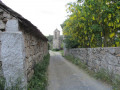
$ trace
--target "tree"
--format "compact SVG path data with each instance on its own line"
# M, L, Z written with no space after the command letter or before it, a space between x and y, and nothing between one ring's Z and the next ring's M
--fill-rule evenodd
M101 47L116 46L120 46L120 38L119 34L120 26L120 11L119 13L120 7L120 1L116 0L85 0L83 5L80 4L81 0L80 0L76 3L70 3L69 2L67 11L68 11L70 15L69 15L67 20L65 20L65 21L61 26L63 29L63 33L65 36L71 38L66 40L71 40L80 44L76 44L80 46L77 47Z

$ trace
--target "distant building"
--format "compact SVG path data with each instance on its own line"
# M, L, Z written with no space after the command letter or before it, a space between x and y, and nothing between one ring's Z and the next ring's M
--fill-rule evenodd
M57 28L54 32L53 39L53 49L60 49L60 32Z

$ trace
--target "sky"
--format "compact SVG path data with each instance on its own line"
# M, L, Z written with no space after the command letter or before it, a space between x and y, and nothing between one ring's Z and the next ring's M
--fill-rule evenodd
M32 22L45 36L52 35L53 35L53 31L57 28L59 30L60 30L62 36L62 30L60 26L60 24L62 24L67 17L66 6L67 3L77 1L75 0L2 0L2 2L6 4L6 5L14 10L20 14L25 18Z

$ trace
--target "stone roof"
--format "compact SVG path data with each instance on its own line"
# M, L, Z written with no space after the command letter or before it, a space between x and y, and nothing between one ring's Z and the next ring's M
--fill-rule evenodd
M19 23L23 25L25 27L29 29L24 29L28 32L29 32L38 38L42 38L40 39L47 41L49 40L39 31L41 30L38 30L36 26L35 26L29 21L19 14L7 6L0 0L0 8L9 13L13 16L18 19Z

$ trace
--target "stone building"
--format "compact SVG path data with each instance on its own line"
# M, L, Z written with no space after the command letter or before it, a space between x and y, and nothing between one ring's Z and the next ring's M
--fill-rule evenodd
M53 49L60 49L60 32L57 28L54 32L53 39Z
M3 76L6 80L6 84L7 86L11 86L11 84L15 84L18 79L20 79L21 84L22 83L21 87L26 87L27 85L27 83L31 78L34 73L34 71L33 69L35 64L42 60L44 56L48 53L48 47L47 38L38 30L36 26L35 26L29 21L8 7L3 3L0 0L0 76Z

